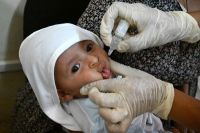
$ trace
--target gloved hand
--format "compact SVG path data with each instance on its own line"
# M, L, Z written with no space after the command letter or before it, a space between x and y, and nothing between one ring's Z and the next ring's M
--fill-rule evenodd
M125 132L130 124L134 118L143 113L148 112L152 112L161 118L166 119L171 109L173 101L174 95L174 89L172 84L162 81L147 73L127 66L118 63L111 60L111 69L114 73L119 74L125 76L124 78L120 79L117 78L98 81L92 83L85 86L81 89L81 94L88 95L90 99L100 107L99 111L101 116L107 121L107 127L110 132Z
M131 4L127 3L119 2L114 2L109 8L103 17L100 28L100 34L103 41L107 46L110 46L112 39L112 32L115 22L118 19L122 18L128 21L132 25L136 25L139 33L135 35L131 36L126 34L124 40L118 44L117 50L120 52L134 52L151 47L162 45L170 42L180 40L188 42L193 43L200 40L200 29L197 22L193 17L186 13L182 11L174 11L164 12L155 8L152 8L140 3Z

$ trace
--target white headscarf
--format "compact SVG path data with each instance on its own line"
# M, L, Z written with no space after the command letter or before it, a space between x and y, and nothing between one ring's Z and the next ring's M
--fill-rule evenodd
M54 69L56 61L61 54L67 49L74 44L80 41L85 40L91 40L100 45L103 46L103 44L99 38L94 33L90 32L72 24L67 23L65 24L59 24L47 27L37 31L33 33L24 40L21 45L19 52L19 56L23 69L23 70L29 81L35 94L40 105L44 113L50 118L63 126L68 129L75 130L80 130L79 126L76 123L72 116L66 113L62 107L57 93L54 76Z

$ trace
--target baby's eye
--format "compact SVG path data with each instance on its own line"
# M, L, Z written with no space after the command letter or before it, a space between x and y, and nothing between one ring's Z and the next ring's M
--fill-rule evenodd
M75 64L72 68L71 70L73 74L74 73L78 71L80 67L80 64Z
M88 44L86 47L86 51L89 52L92 50L93 46L93 44Z

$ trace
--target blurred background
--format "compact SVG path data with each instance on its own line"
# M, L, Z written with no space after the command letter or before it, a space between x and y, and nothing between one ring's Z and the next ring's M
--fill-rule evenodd
M25 81L25 77L21 69L21 67L18 58L18 50L21 42L23 38L23 13L26 0L0 0L0 133L9 133L11 128L10 126L12 121L12 117L15 104L16 94L18 89L24 85Z
M87 6L90 0L75 0L67 1L69 0L61 0L57 1L53 0L0 0L0 133L9 133L14 130L12 127L15 109L16 102L18 93L20 89L24 87L27 80L24 75L19 61L18 55L18 51L21 43L23 39L33 32L41 28L54 24L68 22L76 24L79 18ZM27 123L25 121L22 125Z

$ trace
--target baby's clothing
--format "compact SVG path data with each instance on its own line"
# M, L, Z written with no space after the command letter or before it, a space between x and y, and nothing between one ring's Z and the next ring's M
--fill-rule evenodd
M108 133L107 128L106 128L104 119L100 116L98 110L98 106L93 103L89 98L85 98L85 99L74 100L67 103L63 103L63 107L66 112L71 115L72 115L75 120L79 126L82 131L86 133ZM157 117L155 116L151 113L145 113L135 118L132 122L129 128L127 133L152 133L164 132L164 131L161 120Z

